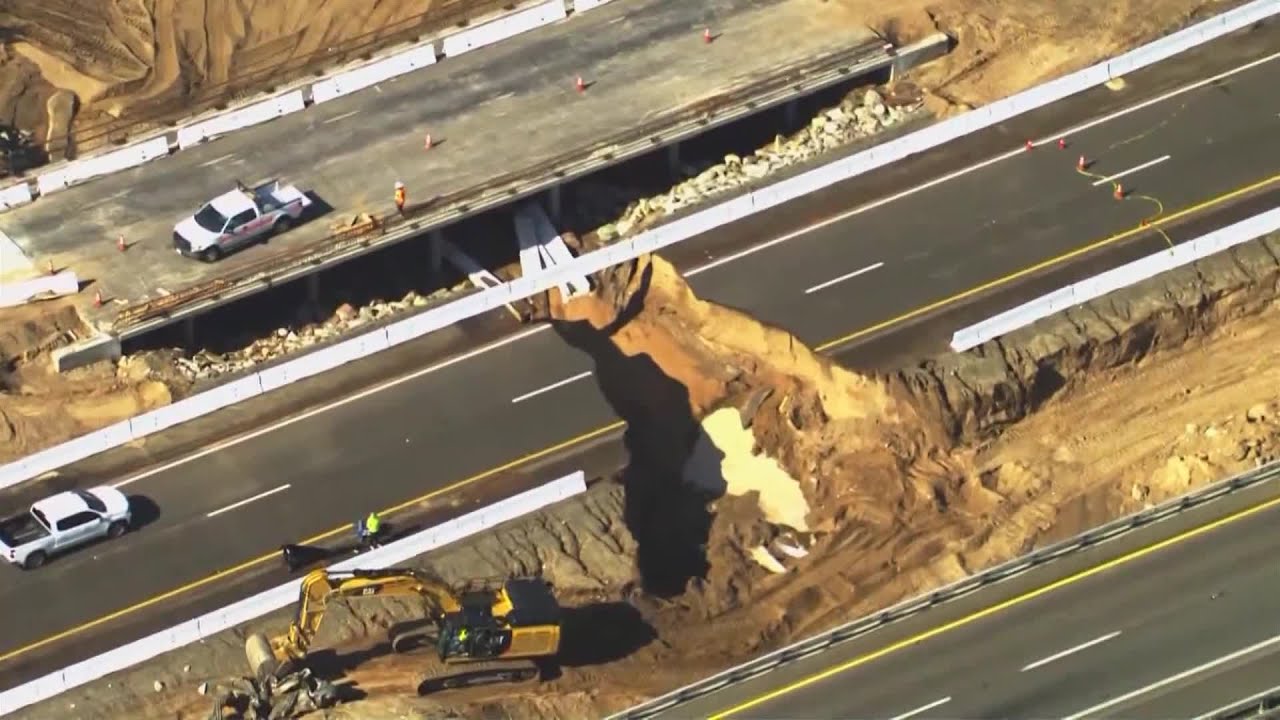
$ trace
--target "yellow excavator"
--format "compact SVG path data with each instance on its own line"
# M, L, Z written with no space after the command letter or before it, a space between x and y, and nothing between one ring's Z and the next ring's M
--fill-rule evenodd
M499 682L521 682L534 679L540 672L537 661L550 659L559 652L561 637L561 608L548 583L535 577L473 582L455 587L428 573L411 569L332 571L317 569L303 577L295 617L286 634L269 640L262 634L251 635L246 642L246 653L252 674L261 682L278 681L304 668L307 654L331 601L340 598L360 598L413 595L425 601L426 618L405 629L393 628L390 639L393 652L405 652L430 642L436 651L426 654L425 678L418 687L420 695L444 689Z

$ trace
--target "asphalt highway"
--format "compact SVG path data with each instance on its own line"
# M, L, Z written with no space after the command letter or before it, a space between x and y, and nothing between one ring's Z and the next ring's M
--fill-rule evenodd
M1276 80L1280 63L1268 62L1103 122L1071 136L1065 151L1052 145L1014 154L936 183L942 172L926 174L895 196L851 195L839 199L844 210L791 232L749 236L731 248L716 234L687 244L680 252L711 259L687 272L698 294L743 309L855 362L867 352L865 340L900 343L896 329L974 301L985 315L1009 306L993 285L1026 287L1053 267L1092 271L1131 260L1273 205L1280 165ZM32 574L1 567L0 608L22 610L0 613L0 669L5 687L92 653L94 634L153 615L162 601L175 619L188 618L210 593L262 564L273 548L343 527L370 509L400 507L407 512L428 504L413 499L510 468L603 439L617 428L617 419L596 385L593 359L545 327L513 336L452 361L419 370L387 391L370 391L118 481L152 511L145 527L119 541L67 556ZM941 351L956 325L945 323L917 333L911 351ZM1117 201L1107 176L1120 176L1129 196ZM1089 177L1076 171L1076 157L1082 154L1091 161ZM957 169L972 161L959 152L953 156ZM1155 228L1138 227L1144 218L1158 221ZM756 228L770 227L767 217L752 221Z
M1280 515L1276 488L1270 487L1262 508L1241 517L1234 511L1215 521L1219 526L1182 540L1188 521L1164 521L1137 533L1146 536L1084 577L1069 574L1040 596L1028 597L1032 587L1043 586L1057 568L1046 566L1041 579L990 588L967 602L967 609L927 621L932 636L910 635L920 627L876 633L672 711L670 717L749 718L1053 718L1116 717L1141 720L1196 717L1274 686L1280 645L1280 572L1274 563L1280 540L1274 529ZM1207 505L1202 520L1215 510Z

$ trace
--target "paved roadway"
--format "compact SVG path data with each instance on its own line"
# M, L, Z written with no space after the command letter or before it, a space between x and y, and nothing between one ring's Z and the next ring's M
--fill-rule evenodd
M759 718L1051 718L1118 717L1141 720L1196 717L1277 685L1276 663L1280 653L1280 571L1275 563L1280 543L1275 527L1280 518L1280 487L1270 486L1200 508L1187 516L1165 521L1085 553L1092 556L1056 563L935 610L668 712L660 717ZM1032 597L1051 582L1058 586Z
M173 291L327 235L331 217L323 217L210 266L172 252L172 224L208 199L234 187L234 181L283 176L344 215L363 210L389 212L395 180L405 181L410 204L484 184L492 178L536 166L576 148L588 148L627 127L656 119L693 103L759 80L781 67L865 45L881 47L868 30L840 20L841 11L780 0L708 0L696 3L621 0L565 21L450 59L445 62L122 173L101 178L0 215L0 226L41 269L49 259L101 284L104 297L131 301L156 294L158 287ZM702 28L709 23L721 35L709 46L701 41ZM577 74L594 83L583 96L573 90ZM114 246L121 233L132 246L122 255ZM436 145L428 154L422 147L428 132Z
M942 350L953 329L1026 297L996 294L966 306L959 295L1125 231L1090 257L1061 262L1055 274L1008 287L1039 291L1157 250L1165 241L1137 223L1154 214L1156 203L1134 196L1122 202L1074 170L1076 154L1097 158L1092 170L1103 175L1125 173L1167 155L1168 159L1124 176L1132 192L1162 201L1167 214L1209 202L1190 223L1168 229L1174 243L1275 204L1276 191L1241 201L1239 189L1277 175L1279 98L1272 90L1280 63L1268 62L1073 134L1068 151L1050 147L1015 153L940 183L920 184L976 159L968 145L920 162L913 173L887 172L883 187L826 198L838 208L883 195L884 187L915 187L890 202L869 204L815 224L804 202L750 222L736 246L717 233L681 248L682 266L697 265L696 256L716 258L688 272L697 292L795 330L802 339L834 350L854 365ZM421 369L394 384L395 392L371 390L124 479L125 488L160 510L147 526L124 540L66 557L33 574L11 570L0 587L0 606L24 610L0 614L0 665L7 685L110 644L106 632L138 633L250 589L237 581L252 575L256 587L278 581L258 558L280 544L346 525L358 513L510 470L524 460L545 461L607 435L615 417L594 383L592 360L546 329L514 336L456 361ZM1161 89L1177 78L1203 77L1203 70L1277 46L1271 34L1246 43L1217 48L1172 69L1130 79L1130 88ZM1117 100L1101 90L1054 109L1035 122L1050 124L1142 97L1139 92ZM924 319L945 306L947 313L914 333L874 333ZM84 624L145 599L150 604L109 623ZM1008 139L998 132L973 141L1008 148ZM783 233L781 229L800 212L800 229ZM5 496L11 505L25 499L29 489ZM268 492L274 493L222 513L217 512ZM877 349L853 341L875 336Z

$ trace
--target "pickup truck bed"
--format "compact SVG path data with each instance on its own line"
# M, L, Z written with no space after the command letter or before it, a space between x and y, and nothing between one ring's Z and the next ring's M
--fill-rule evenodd
M0 543L9 548L15 548L50 535L48 531L38 523L30 513L22 513L0 521Z

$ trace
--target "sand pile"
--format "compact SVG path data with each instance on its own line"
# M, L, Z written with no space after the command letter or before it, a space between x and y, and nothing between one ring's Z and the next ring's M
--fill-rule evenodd
M503 5L492 0L296 0L102 0L11 0L0 5L0 24L6 31L0 56L0 107L6 110L0 121L32 132L42 142L51 131L56 145L70 121L69 102L76 103L73 128L79 133L114 119L144 117L160 111L173 113L221 94L229 83L257 91L302 75L299 60L322 56L355 44L397 42L405 31L447 24L450 12L482 14ZM82 151L101 143L85 141Z
M172 368L172 362L157 356L117 364L100 363L65 374L55 372L49 354L56 349L92 335L69 300L55 300L6 309L0 328L0 463L12 461L72 437L81 435L167 404L188 385Z

